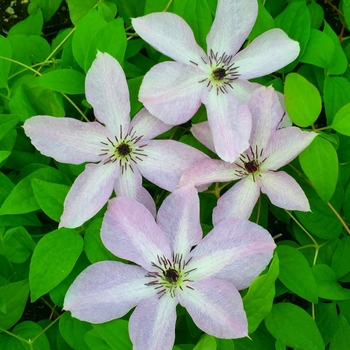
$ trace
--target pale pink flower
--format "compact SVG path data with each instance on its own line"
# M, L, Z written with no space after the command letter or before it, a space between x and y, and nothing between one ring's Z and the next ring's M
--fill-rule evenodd
M175 125L186 122L195 114L201 103L206 106L209 124L211 129L217 154L225 161L232 162L247 148L251 127L249 115L245 118L238 111L239 102L247 102L254 90L261 86L255 83L250 83L248 79L260 77L276 71L296 59L300 50L298 42L292 40L280 29L269 30L255 39L242 51L238 52L251 30L257 17L258 7L256 0L219 0L214 21L207 37L207 53L196 43L192 30L182 18L172 13L154 13L132 20L133 27L140 37L164 54L177 62L165 62L155 65L145 76L140 89L139 98L153 115L167 123Z
M30 137L33 144L41 153L63 163L77 164L92 162L98 164L87 164L84 171L77 177L65 200L63 214L60 221L60 227L78 227L98 212L108 200L114 190L118 196L134 198L144 204L155 215L155 204L150 194L142 186L142 176L164 189L171 191L175 189L182 172L200 160L207 158L203 153L185 144L171 140L151 140L156 136L170 129L171 125L166 124L151 115L147 110L143 109L130 121L130 107L128 87L124 73L117 60L108 54L99 52L86 76L86 98L93 107L96 118L105 125L95 122L86 123L70 118L58 118L47 116L36 116L27 120L24 125L25 133Z
M313 132L304 132L296 127L287 127L278 129L285 113L281 106L276 93L272 87L262 87L254 92L247 106L242 106L242 114L252 115L252 133L249 141L250 147L233 163L210 159L201 161L184 173L180 180L180 186L191 182L196 186L201 186L216 182L225 182L241 179L219 198L217 205L213 212L213 223L217 223L228 217L249 218L261 192L265 193L273 204L284 209L306 211L310 210L308 201L303 191L296 181L284 171L275 172L276 170L292 161L300 152L308 146L317 134ZM208 123L204 122L193 126L192 131L195 137L212 150L214 150L213 142Z
M136 307L129 321L129 332L135 350L171 350L174 343L175 335L176 307L178 303L185 307L198 327L207 333L220 338L236 338L248 336L247 320L239 290L247 287L260 273L266 267L272 256L275 244L269 233L261 227L246 220L238 219L228 219L219 224L203 239L199 218L199 201L197 192L193 186L189 185L176 190L166 198L159 209L156 223L148 210L141 204L131 199L118 197L110 200L101 231L101 237L105 246L116 256L132 261L140 266L111 261L102 261L90 266L79 275L67 292L64 303L64 309L71 311L73 317L93 323L101 323L124 316L131 308Z

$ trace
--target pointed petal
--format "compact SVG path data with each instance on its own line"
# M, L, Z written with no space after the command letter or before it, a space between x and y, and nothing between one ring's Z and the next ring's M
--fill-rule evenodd
M276 131L284 115L284 111L282 108L275 90L271 87L261 87L255 91L249 101L248 106L252 116L252 130L250 140L250 145L254 150L257 145L259 150L265 149L270 137L270 135Z
M207 107L208 120L213 137L216 152L220 158L227 162L234 162L240 154L246 150L249 146L249 138L251 130L251 116L248 107L245 105L240 105L237 99L233 95L218 93L213 90L208 93L203 95L203 102Z
M206 57L206 55L202 48L199 47L195 40L192 30L185 21L177 15L167 12L161 13L152 13L145 16L132 19L132 25L141 38L147 42L159 51L169 57L179 62L186 64L191 64L190 60L199 64L202 62L201 57Z
M197 111L201 104L200 98L204 85L198 82L203 79L203 75L199 69L188 66L175 62L164 62L154 66L145 76L140 87L139 99L152 114L166 123L173 125L181 124L189 120Z
M101 228L101 238L104 245L115 255L124 259L132 261L142 266L148 271L154 271L154 267L152 266L152 262L157 262L157 256L162 257L164 254L166 258L171 259L171 252L170 245L166 236L162 230L156 224L152 215L143 205L133 199L122 197L118 197L110 200Z
M264 151L264 157L268 157L262 165L261 170L276 170L292 161L294 158L308 146L317 135L316 133L312 132L302 131L296 127L286 127L288 128L281 129L277 131L272 135L266 148Z
M234 58L235 65L240 67L239 68L240 79L250 79L260 77L276 71L282 68L293 61L298 57L300 50L299 43L291 39L280 29L271 29L255 39L243 50L238 53Z
M199 199L197 191L193 185L188 185L178 189L169 195L163 202L157 214L157 222L159 226L165 233L170 241L171 247L175 254L186 256L194 245L198 244L202 237L202 231L199 220Z
M297 182L289 175L282 171L278 172L265 172L260 175L262 175L259 180L261 191L267 195L272 203L277 206L285 209L290 210L310 211L310 208L308 200L304 192Z
M158 186L169 191L173 191L177 188L180 178L184 171L191 167L198 162L208 158L208 156L196 149L180 142L171 140L149 140L145 152L148 157L144 157L142 162L138 162L138 167L141 173L144 177Z
M41 153L58 161L63 163L78 164L85 162L97 162L101 160L100 155L102 146L101 141L105 141L111 135L106 128L100 124L96 122L85 123L71 118L59 118L47 116L36 116L27 120L23 125L26 135L30 137L32 143Z
M210 184L214 182L225 182L234 180L238 178L234 171L238 168L235 164L225 162L221 160L206 159L197 163L193 166L185 171L180 179L179 186L182 186L187 184L192 183L196 186L200 186L206 184Z
M208 49L216 53L218 52L220 57L225 52L228 56L236 54L248 36L255 22L258 11L258 6L256 0L247 0L243 1L237 0L219 0L217 6L215 18L212 26L207 38Z
M207 280L196 281L190 284L195 290L186 290L178 295L180 304L186 308L196 325L206 333L219 338L224 338L228 339L244 337L248 335L248 327L247 318L244 310L241 296L235 287L227 281L219 279L205 279Z
M156 296L145 300L139 305L137 307L132 315L131 315L129 323L129 332L133 345L133 350L172 350L175 340L176 305L178 300L167 295L163 295L160 299Z
M152 197L146 189L142 187L142 177L137 167L135 165L132 170L129 168L125 169L122 173L121 169L119 175L114 188L117 196L121 197L125 197L132 198L136 200L145 206L151 213L155 218L156 212L156 207L154 201Z
M116 177L117 179L118 170L115 164L110 163L108 164L87 164L84 171L77 177L64 202L64 211L60 219L59 227L63 227L74 228L82 225L86 221L94 216L104 205L108 200L112 192Z
M259 197L260 193L260 189L257 182L253 181L252 176L247 176L238 182L230 189L220 197L218 201L216 206L213 211L213 221L214 225L223 220L227 218L238 218L247 219L249 218L256 203Z
M95 323L103 323L123 316L132 308L144 299L149 297L154 294L153 290L145 285L149 280L145 277L146 271L139 266L129 265L114 261L102 261L94 264L85 269L76 279L67 291L64 302L64 309L71 311L72 316L84 321Z
M203 144L210 150L215 153L215 148L212 134L211 133L210 127L208 122L201 122L203 123L193 124L191 128L191 131L195 138Z
M120 127L124 133L128 131L130 120L130 109L129 92L124 72L117 60L107 53L98 52L95 60L87 73L85 85L87 101L93 106L95 116L98 120L106 125L113 135L120 136Z
M152 139L157 136L171 129L174 126L163 122L149 113L146 108L142 108L135 116L132 120L130 126L136 133L137 137L142 135L142 141Z
M213 277L229 281L239 290L246 288L264 269L271 259L275 245L274 241L268 231L256 224L244 219L229 218L218 223L210 233L209 232L188 256L193 258L188 265L188 268L197 268L189 274L189 278L196 281Z

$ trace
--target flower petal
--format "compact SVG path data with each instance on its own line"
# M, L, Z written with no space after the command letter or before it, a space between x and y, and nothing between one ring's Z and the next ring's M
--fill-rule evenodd
M234 180L238 178L235 173L235 169L238 167L234 164L225 162L221 160L204 159L185 171L180 179L179 186L182 186L187 184L192 183L196 186L200 186L206 184L210 184L214 182L225 182Z
M204 279L206 280L196 281L190 284L195 290L186 290L178 295L179 303L185 307L198 327L206 333L219 338L224 338L228 339L244 337L248 335L248 327L247 318L244 310L241 296L235 287L227 281L219 279Z
M72 187L68 193L64 203L64 211L60 219L59 227L63 227L74 228L79 226L92 217L101 209L108 200L112 193L114 184L118 174L118 169L116 164L108 163L110 164L87 164L84 171L77 177Z
M205 57L206 55L202 48L199 47L195 40L192 29L189 26L180 16L167 12L163 12L161 13L152 13L145 16L132 19L132 25L141 38L147 42L159 51L169 57L179 62L186 64L191 64L191 61L198 63L202 62L201 57Z
M208 49L213 51L215 53L219 53L219 57L224 53L229 56L236 54L248 36L255 22L258 11L258 6L256 0L247 0L243 1L239 0L219 0L217 6L215 18L207 38Z
M197 191L193 185L187 185L178 189L169 195L163 202L158 211L157 218L157 222L159 226L166 234L170 242L174 254L179 254L186 257L192 247L198 244L202 237L202 231L199 220L199 199Z
M267 195L272 203L277 206L285 209L290 210L310 211L310 208L308 200L304 192L297 182L291 176L281 170L280 172L265 172L260 175L262 175L258 180L260 184L261 191Z
M223 220L227 218L235 218L248 219L250 216L254 207L254 206L258 199L260 194L260 189L258 184L253 180L252 176L247 176L238 182L230 189L220 197L218 201L216 206L213 211L213 221L214 225Z
M106 140L106 137L110 137L110 134L106 128L100 124L96 122L85 123L72 118L59 118L47 116L34 116L26 121L23 125L26 135L30 137L32 143L41 153L62 163L79 164L86 162L97 162L101 160L101 156L99 156L102 147L101 142Z
M142 177L137 167L134 165L132 172L130 168L125 169L123 172L120 169L119 175L114 188L117 196L121 197L125 197L132 198L143 204L151 213L155 218L156 212L156 207L154 201L152 197L146 189L142 187Z
M172 350L175 340L176 305L178 300L167 295L162 296L160 300L158 296L147 299L137 306L129 321L129 332L133 345L133 350Z
M87 74L85 84L87 101L93 106L95 115L98 120L106 125L113 135L119 137L121 129L124 133L128 132L130 120L130 109L129 92L124 72L117 60L107 53L98 52L97 56Z
M210 150L215 153L215 148L212 134L211 133L210 127L208 121L196 124L192 124L191 131L195 138L208 148Z
M189 120L197 111L201 104L200 98L204 85L198 82L204 78L199 69L184 65L177 62L164 62L154 66L145 76L140 87L139 99L152 114L166 123L173 125L181 124Z
M101 228L101 238L103 243L114 255L134 262L142 266L148 271L153 271L152 262L157 261L157 256L162 257L163 255L170 260L172 256L170 245L166 236L162 230L156 224L152 215L143 205L133 199L121 197L117 197L110 200Z
M76 279L67 291L64 302L64 309L71 311L72 316L84 321L95 323L103 323L123 316L132 308L144 299L149 297L154 294L153 290L145 285L147 278L145 277L146 271L139 266L129 265L114 261L102 261L94 264L85 269Z
M298 57L300 50L299 43L289 38L285 32L276 28L265 32L255 39L243 50L238 53L234 58L235 65L240 67L239 68L240 79L250 79L260 77L276 71L282 68L293 61Z
M138 167L141 173L144 177L158 186L169 191L173 191L177 188L180 178L184 171L191 167L198 162L208 158L208 156L196 149L180 142L171 140L149 140L145 149L145 154L148 156L143 158L143 161L138 163Z
M146 140L152 139L157 136L171 129L174 125L170 125L163 122L158 118L155 117L148 112L146 108L142 108L135 116L131 121L130 128L134 130L137 136L142 136L142 142Z
M233 89L228 91L233 94L239 101L243 103L247 103L251 97L255 90L261 87L261 85L257 83L252 83L246 80L238 78L238 79L231 82L232 88Z
M276 170L292 161L294 158L308 146L317 135L316 133L312 132L302 131L296 127L288 127L276 131L271 137L264 152L264 157L268 157L262 165L261 170Z
M197 268L188 275L193 280L197 280L208 279L212 277L218 278L229 281L239 290L246 288L264 269L271 259L275 245L270 233L260 226L247 220L233 218L229 218L218 223L210 233L209 232L188 256L193 259L188 263L188 268Z
M213 90L203 96L202 102L206 105L208 117L208 120L213 137L216 152L221 159L228 162L234 162L240 154L246 150L249 146L249 138L251 130L251 116L248 107L245 105L240 105L238 100L233 95L218 93Z

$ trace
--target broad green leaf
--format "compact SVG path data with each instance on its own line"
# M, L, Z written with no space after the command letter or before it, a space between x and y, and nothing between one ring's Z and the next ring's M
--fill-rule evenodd
M312 267L312 271L318 286L318 294L320 298L332 300L344 300L350 298L350 290L344 288L337 282L337 278L332 268L327 265L323 264L319 264Z
M324 202L328 202L331 198L335 190L338 179L338 159L336 151L330 142L321 137L316 137L306 149L299 154L299 158L300 164L307 177L309 178L319 196Z
M348 236L343 236L338 243L337 247L332 257L332 262L331 266L333 270L337 277L338 278L340 278L347 274L350 270L350 237Z
M117 13L117 7L115 3L107 1L108 2L99 2L97 6L97 9L98 11L107 22L113 21L116 17Z
M145 3L144 14L149 14L153 12L159 12L163 11L166 7L169 1L167 0L146 0ZM172 10L173 8L173 3L171 3L168 10ZM177 0L173 0L175 1Z
M297 125L302 127L306 127L312 124L317 120L322 108L322 101L318 90L312 84L299 74L295 73L291 73L287 75L285 82L285 100L287 111L292 121Z
M49 43L43 38L39 36L33 35L31 35L25 38L25 48L31 62L35 63L45 61L50 54L51 53L51 49Z
M44 319L38 322L38 323L44 330L45 328L45 334L49 341L51 348L51 350L72 350L72 349L64 340L59 331L59 324L53 320Z
M76 26L81 19L96 5L98 1L96 0L83 0L85 1L77 0L67 0L69 11L70 18L73 24Z
M109 350L115 350L115 348L111 347L99 334L95 329L91 329L93 330L90 330L85 334L84 339L86 343L89 347L89 349Z
M11 334L11 335L3 333L4 334L0 334L0 349L13 350L23 350L22 344L20 340L16 338Z
M86 322L84 322L72 317L69 312L65 312L61 317L59 322L59 326L60 332L65 341L75 350L87 350L88 347L84 339L85 334L92 329L92 325Z
M61 216L63 212L63 207L64 201L70 188L70 187L62 184L52 183L44 181L37 179L32 179L31 184L37 202L44 213L57 222L59 222Z
M21 338L27 341L22 341L22 345L24 350L50 350L50 345L45 333L41 327L37 323L30 321L24 321L19 324L14 328L12 332L20 338ZM35 339L30 345L28 343L31 339Z
M216 341L214 337L210 335L206 334L207 335L204 335L194 348L193 350L216 350L217 348Z
M132 350L133 346L129 337L128 326L128 322L124 320L120 319L116 319L102 324L94 324L93 327L97 332L106 342L111 348L116 350L120 349L127 350Z
M19 116L18 115L6 114L0 114L0 140L17 124L19 120Z
M340 133L345 135L350 136L350 103L348 103L341 108L339 109L334 118L333 122L331 126L332 128Z
M223 339L215 338L217 347L216 346L216 350L235 350L235 347L233 341L230 339Z
M317 285L308 262L302 253L293 247L286 245L279 245L276 249L280 262L279 271L279 278L281 281L287 288L301 297L313 303L318 303L318 296Z
M60 92L70 94L84 94L85 90L84 85L85 79L85 75L78 71L71 69L60 69L58 70L50 71L42 75L37 78L38 85L42 86L49 89Z
M310 20L311 28L317 29L322 25L324 18L324 12L322 6L318 4L315 2L310 2L312 3L308 4L308 8L310 15Z
M30 6L39 6L43 14L45 22L48 22L55 13L59 8L62 2L62 0L31 0L31 2Z
M266 9L263 4L261 0L258 0L258 15L252 30L249 35L247 39L251 41L266 31L274 28L274 20L270 14Z
M267 328L272 335L277 339L281 339L287 346L298 349L319 350L323 350L325 349L323 341L315 322L307 312L294 304L285 303L274 304L270 314L266 317L265 322Z
M27 18L19 22L13 26L11 28L9 31L8 36L20 35L24 35L28 36L31 35L35 35L39 37L41 36L43 24L43 17L42 13L40 9L37 9L31 13Z
M10 60L5 59L7 58L11 58L12 54L12 50L11 45L8 39L7 39L2 36L0 36L0 57L1 55L0 64L0 88L8 86L7 85L7 81L10 69L11 64Z
M350 326L348 322L345 317L341 314L339 314L339 317L338 328L330 344L329 350L336 350L345 349L349 347L350 341Z
M118 11L119 13L123 18L126 23L131 24L130 18L135 18L144 15L145 4L146 0L132 0L134 1L126 0L116 0Z
M345 105L350 103L350 82L343 77L332 77L326 76L324 82L324 103L326 112L327 122L328 125L332 125L335 116L338 111ZM343 128L348 129L350 133L350 127L345 122ZM349 113L350 115L350 108Z
M345 192L344 197L343 210L344 214L343 218L347 220L350 220L350 185L348 185ZM350 143L350 139L349 137L349 141Z
M21 317L27 302L29 290L28 281L26 280L17 282L11 283L4 286L0 287L0 296L6 304L6 314L0 312L0 328L7 329L13 326Z
M22 122L23 122L32 116L36 115L36 111L33 107L27 95L23 86L24 85L20 85L15 91L11 97L10 101L9 102L9 108L11 113L20 116L21 123Z
M32 302L36 300L41 296L47 293L60 283L64 279L65 279L72 270L83 248L83 240L79 234L74 230L63 228L48 233L38 242L33 254L30 265L29 280L31 292L31 300Z
M61 183L69 183L69 181L64 174L53 168L49 167L45 167L35 171L26 177L18 183L6 199L2 205L0 209L0 215L9 214L17 214L28 213L41 208L37 201L34 194L31 184L32 179L38 179L50 182Z
M265 274L256 278L252 283L249 288L248 292L243 299L244 309L246 312L248 320L248 326L249 334L254 332L258 327L262 320L268 315L271 310L273 302L275 295L275 282L278 276L279 272L279 261L278 256L276 253L270 265L269 271Z
M323 338L325 344L328 344L333 337L336 331L338 322L337 307L335 302L328 302L324 303L320 302L315 307L315 313L316 317L315 320L319 330Z
M136 78L127 80L130 96L130 102L131 108L130 115L133 116L142 108L142 104L138 99L138 94L140 86L142 82L143 77L140 77Z

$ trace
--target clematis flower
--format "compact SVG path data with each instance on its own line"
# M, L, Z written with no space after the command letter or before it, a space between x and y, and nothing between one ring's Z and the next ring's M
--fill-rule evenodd
M25 133L30 137L33 144L41 153L63 163L77 164L92 162L98 164L87 164L84 171L77 177L65 200L64 209L59 226L73 228L79 226L98 212L108 200L114 190L118 196L130 197L142 202L155 216L155 204L150 194L142 186L142 176L169 192L174 190L183 171L200 160L207 158L203 153L182 143L170 140L151 140L156 136L170 129L171 125L166 124L151 115L147 110L143 109L130 121L130 106L128 89L124 73L117 60L108 54L99 52L86 76L86 98L93 107L96 118L105 125L95 122L86 123L70 118L58 118L47 116L36 116L27 120L24 125Z
M175 339L176 305L179 303L187 309L197 326L205 332L220 338L240 338L248 335L247 321L238 289L246 288L252 281L266 266L270 260L275 246L273 239L265 229L249 221L240 219L228 219L219 224L203 239L199 219L199 201L197 192L191 184L176 190L166 198L159 209L156 223L147 209L142 205L129 198L117 198L110 200L101 231L101 237L104 244L113 254L138 264L139 266L112 261L104 261L91 265L78 276L67 292L64 303L64 309L71 311L73 317L93 323L100 323L124 316L132 307L137 306L129 321L129 332L135 350L171 350Z
M214 182L224 182L236 180L240 180L219 198L217 205L213 212L213 219L214 225L228 217L249 218L261 192L265 193L274 205L290 210L310 211L308 201L302 189L292 177L283 171L276 172L276 170L292 161L300 152L308 146L317 134L313 132L304 132L296 127L286 127L282 129L277 129L285 114L272 87L262 87L254 92L248 104L248 108L242 111L252 116L252 129L249 148L233 163L212 159L201 161L184 173L180 180L180 186L189 183L200 186ZM195 137L208 147L213 150L214 146L209 127L206 122L193 125L192 131Z
M196 43L192 30L182 18L172 13L154 13L132 20L132 25L140 37L164 54L177 62L164 62L156 65L145 75L140 89L139 98L152 114L167 123L175 125L187 122L195 113L202 102L206 106L209 124L212 132L216 153L225 161L232 162L247 148L251 127L251 119L237 112L239 102L246 103L252 94L260 85L255 83L251 83L247 80L269 74L285 66L297 58L300 50L298 42L291 40L281 29L273 29L264 33L251 42L246 48L238 52L251 30L257 17L258 7L256 0L218 0L216 15L207 39L207 53Z

